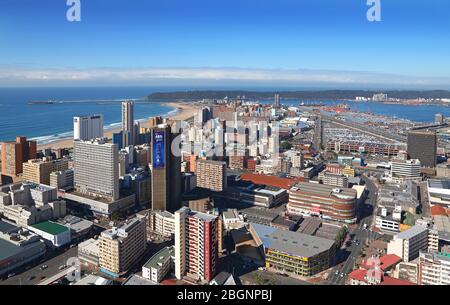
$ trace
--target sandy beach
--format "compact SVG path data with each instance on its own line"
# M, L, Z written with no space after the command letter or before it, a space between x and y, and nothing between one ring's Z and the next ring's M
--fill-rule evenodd
M194 116L199 107L193 105L189 103L175 102L169 102L162 105L170 107L179 110L172 115L164 116L173 120L186 120ZM55 149L64 148L73 148L73 137L69 137L71 138L59 139L49 143L43 144L38 144L38 150L43 150L49 148ZM115 133L120 132L121 128L119 127L117 128L105 130L104 135L110 139L112 138L112 134ZM148 120L144 121L140 121L140 127L149 127L150 122Z

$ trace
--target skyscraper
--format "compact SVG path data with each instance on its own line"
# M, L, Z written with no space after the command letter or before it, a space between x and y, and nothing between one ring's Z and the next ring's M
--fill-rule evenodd
M188 207L184 207L175 212L175 274L178 279L182 279L186 275L197 280L208 282L215 276L218 268L218 217L214 215L191 211Z
M408 145L407 149L408 151L408 155L410 159L419 159L422 166L423 167L433 168L436 167L437 141L437 136L435 131L413 130L408 133Z
M122 102L122 129L124 140L123 144L124 148L125 146L134 145L134 140L135 135L134 130L134 103L129 101L125 102Z
M78 116L74 117L74 140L88 140L98 138L102 138L104 134L103 117L102 115L90 115L86 116Z
M166 125L160 125L152 130L151 149L152 177L151 181L152 193L152 210L166 210L173 212L181 207L181 156L172 154L172 144L178 135L178 134L172 132L170 126Z
M280 108L281 104L280 103L280 96L279 94L275 94L274 99L274 107L276 108Z
M318 114L318 115L314 129L314 149L317 151L321 150L323 145L323 131L322 118L321 114Z
M118 159L118 150L115 144L106 143L105 139L98 139L89 141L74 141L74 180L75 188L78 192L96 197L98 196L105 197L111 200L115 200L119 199L119 182Z
M1 170L3 175L14 177L23 172L23 163L36 158L36 148L37 144L36 141L28 141L26 137L22 137L18 136L15 141L1 143L2 149L1 162L2 160L2 166Z

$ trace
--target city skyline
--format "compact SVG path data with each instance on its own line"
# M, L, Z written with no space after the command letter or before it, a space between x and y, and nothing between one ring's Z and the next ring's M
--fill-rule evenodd
M38 3L23 1L5 1L0 4L0 39L6 43L0 51L0 86L125 85L192 85L267 86L345 88L429 88L450 89L450 63L446 55L449 44L446 31L450 24L446 14L449 4L441 1L382 1L381 22L369 22L366 17L368 7L365 1L343 1L324 0L312 3L308 1L230 1L220 4L199 0L190 2L178 1L171 3L139 1L132 7L124 3L115 2L108 5L99 1L81 1L81 22L66 21L66 2L42 1ZM31 43L33 48L26 47Z

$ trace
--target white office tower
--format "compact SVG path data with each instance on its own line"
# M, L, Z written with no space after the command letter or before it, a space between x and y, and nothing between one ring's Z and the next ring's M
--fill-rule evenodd
M74 181L75 189L81 193L97 197L99 196L114 200L119 199L119 179L118 156L118 149L116 144L109 144L105 138L87 141L74 141Z
M134 139L135 135L134 130L134 104L135 103L127 101L129 102L122 102L122 131L127 134L125 138L126 142L127 143L123 143L123 146L134 145Z
M97 138L101 138L104 136L103 115L89 115L87 116L78 116L74 117L74 140L88 140Z

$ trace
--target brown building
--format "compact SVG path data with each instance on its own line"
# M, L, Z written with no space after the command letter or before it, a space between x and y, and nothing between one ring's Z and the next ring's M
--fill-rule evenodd
M422 166L423 167L433 168L436 167L437 151L437 135L435 131L413 130L408 133L408 145L407 149L408 151L408 155L410 159L419 159Z
M64 171L68 169L68 160L62 159L57 160L53 160L50 158L45 158L41 159L37 159L29 160L23 164L23 179L26 181L32 182L40 184L50 185L50 173L55 172Z
M219 192L224 190L227 186L226 162L207 160L197 160L196 165L197 187L208 189Z
M23 172L23 163L36 158L36 149L37 145L36 141L27 141L26 137L20 137L16 137L16 142L2 142L2 174L10 176L16 176Z
M158 126L156 125L159 125L163 123L163 118L160 116L156 116L154 117L150 117L149 122L149 128L153 128Z
M151 154L152 174L151 180L152 196L152 210L166 210L172 212L174 212L181 207L181 183L182 179L181 172L181 156L174 155L172 151L172 143L178 135L177 133L172 133L170 125L162 128L152 128Z

